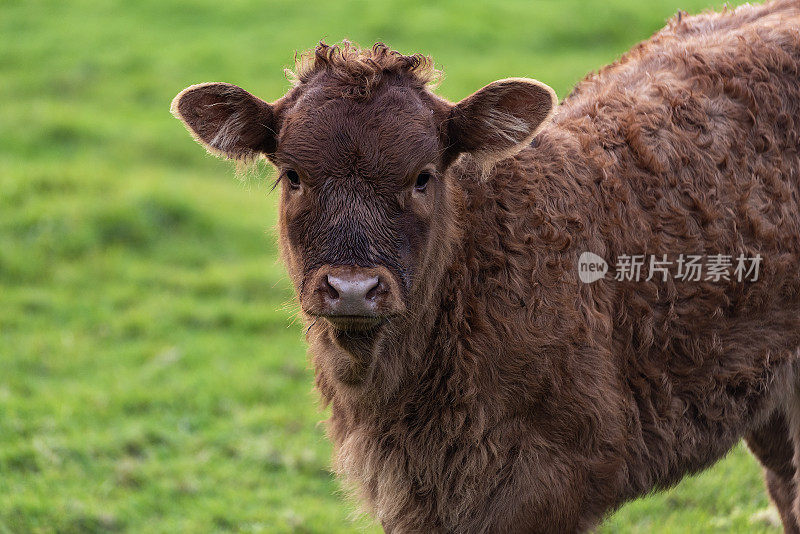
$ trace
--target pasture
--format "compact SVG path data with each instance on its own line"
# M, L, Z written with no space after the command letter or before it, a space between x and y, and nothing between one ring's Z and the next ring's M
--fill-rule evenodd
M331 532L378 531L376 526L354 514L328 469L330 453L298 322L287 277L278 261L274 233L276 195L270 193L271 171L263 165L242 180L235 179L232 165L206 155L168 111L171 98L189 84L206 81L233 82L270 101L289 88L281 69L291 65L293 52L346 37L365 45L380 39L400 51L429 53L446 73L438 93L456 101L496 78L527 76L547 82L563 98L582 75L607 63L663 25L678 8L693 12L722 4L705 0L616 0L512 1L497 5L471 0L421 4L407 0L308 3L250 0L166 2L3 0L0 4L0 308L0 532ZM741 444L722 463L669 491L631 503L609 518L601 532L779 532L777 515L771 511L757 464Z

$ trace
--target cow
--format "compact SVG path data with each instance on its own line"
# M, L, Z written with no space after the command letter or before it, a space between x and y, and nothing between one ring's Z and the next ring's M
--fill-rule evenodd
M663 29L596 73L590 74L559 104L553 89L531 78L497 80L455 104L434 93L437 72L428 56L402 54L384 45L320 44L297 60L290 91L271 104L231 84L211 83L189 86L174 99L171 110L209 152L245 163L265 158L275 167L280 198L278 230L280 250L302 309L319 395L332 412L326 428L333 445L335 470L387 532L586 532L627 501L670 486L718 461L743 438L763 465L767 486L787 532L799 532L800 400L800 156L800 1L780 0L691 16L679 12Z

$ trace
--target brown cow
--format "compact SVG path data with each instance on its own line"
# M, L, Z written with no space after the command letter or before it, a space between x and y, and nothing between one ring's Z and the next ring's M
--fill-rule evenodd
M788 532L798 532L796 489L800 456L800 397L797 371L800 340L800 2L785 0L692 17L677 15L665 28L598 73L588 76L559 107L552 89L530 79L501 79L454 105L430 92L435 71L427 57L402 55L379 43L370 49L321 44L297 66L294 88L269 104L235 86L217 83L189 87L175 98L172 110L212 153L243 161L266 155L280 172L280 247L303 310L320 394L333 408L328 430L335 445L335 465L388 532L572 532L589 530L621 504L714 464L743 436L765 467L768 486ZM593 283L582 283L577 259L589 251L617 267ZM669 267L638 279L628 269L637 257ZM707 269L696 276L688 275L690 264Z

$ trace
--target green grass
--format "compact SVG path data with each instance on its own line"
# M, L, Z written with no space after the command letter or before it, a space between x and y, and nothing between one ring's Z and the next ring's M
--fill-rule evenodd
M268 194L269 169L244 183L233 178L232 166L204 154L167 110L173 96L190 83L228 80L272 101L289 87L281 69L290 64L293 51L346 37L368 44L380 39L401 50L431 53L447 74L439 92L456 100L496 78L529 75L551 84L562 97L589 70L596 69L660 27L680 7L694 12L708 5L702 0L620 0L514 1L491 7L484 2L451 0L435 5L400 0L344 3L213 1L174 3L152 0L132 2L0 0L0 409L0 532L347 532L375 526L352 518L352 506L343 500L329 470L330 445L326 442L299 326L292 321L294 309L288 280L277 260L274 233L276 198ZM602 532L778 532L758 514L769 506L757 465L742 446L718 466L668 492L632 503L611 517Z

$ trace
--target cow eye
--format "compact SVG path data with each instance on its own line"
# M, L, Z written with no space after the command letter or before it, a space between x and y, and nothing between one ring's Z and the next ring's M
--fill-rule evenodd
M428 183L431 177L431 173L427 171L422 171L417 177L415 184L415 190L422 192L426 189Z
M297 172L291 169L285 171L285 176L289 183L291 188L298 188L300 185L300 180L299 176Z

